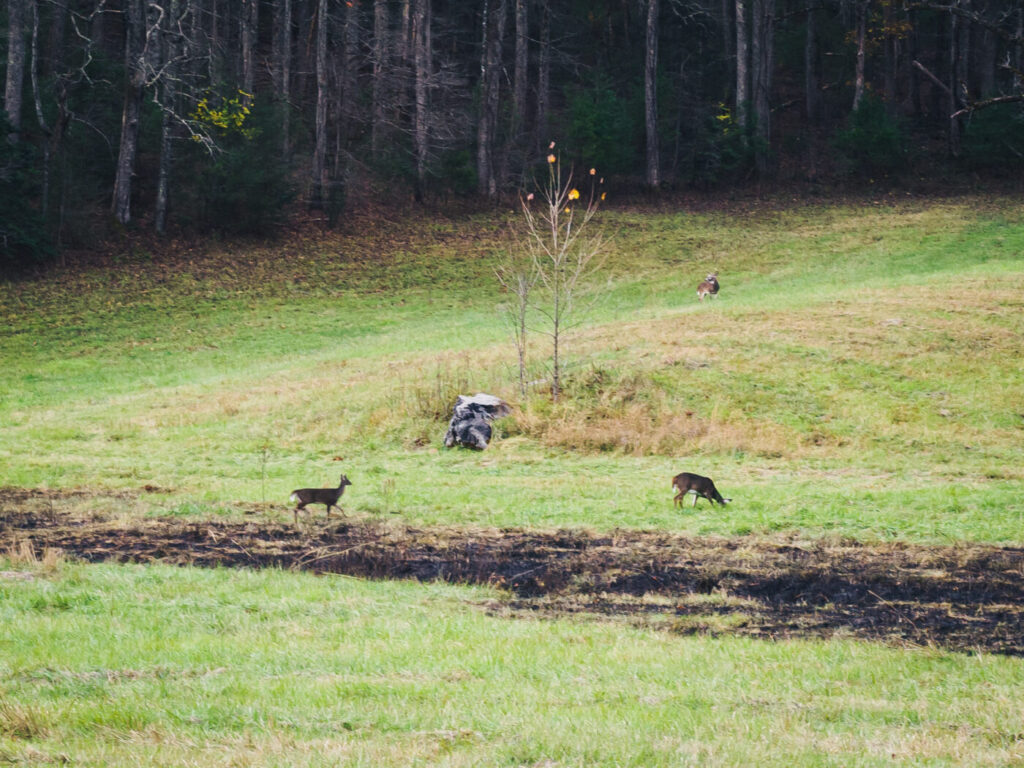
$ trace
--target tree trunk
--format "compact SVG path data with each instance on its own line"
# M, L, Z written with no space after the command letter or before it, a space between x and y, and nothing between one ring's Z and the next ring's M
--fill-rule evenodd
M411 0L402 0L399 11L399 40L396 48L399 60L402 62L403 67L408 67L410 62L414 60L414 53L411 42L411 34L412 17Z
M291 92L292 35L293 13L292 0L280 0L282 5L281 24L280 97L283 105L282 116L282 154L287 159L290 155L290 140Z
M896 37L892 32L894 25L894 9L892 3L884 3L883 7L884 27L884 79L885 101L887 111L891 116L896 114L899 101L899 96L897 92L897 74Z
M259 4L258 0L244 0L241 16L242 80L246 103L250 103L255 88L255 52L258 41L258 14Z
M31 0L31 56L29 65L33 99L38 124L46 139L43 144L42 192L41 197L42 213L45 221L48 211L50 191L51 163L51 145L52 131L45 119L39 84L39 49L38 45L39 31L39 10L37 0ZM55 13L62 14L62 9L57 8Z
M25 13L27 0L8 0L8 40L7 63L4 99L4 106L12 132L7 137L9 142L16 143L19 139L21 120L24 74L26 56L25 39Z
M805 110L808 121L812 124L818 124L820 117L820 86L817 29L818 20L815 8L811 7L807 12L804 58L805 74Z
M542 0L540 39L538 61L537 105L535 146L541 151L550 142L549 130L550 86L551 62L551 13L549 0Z
M328 84L327 35L329 22L327 10L327 0L318 0L317 12L316 61L316 73L317 91L315 121L315 146L313 164L313 185L311 199L312 207L321 209L325 207L328 191L328 173L326 157L327 141Z
M735 4L736 12L736 121L744 133L744 143L749 124L747 115L750 100L748 87L749 83L749 52L746 13L743 0L736 0Z
M959 108L959 99L960 87L958 82L960 70L960 28L963 22L956 13L950 13L949 17L948 56L948 85L946 95L946 111L948 126L948 152L953 157L959 157L961 147L961 135L959 118L951 117Z
M660 184L660 162L657 117L658 113L657 94L657 70L659 25L658 21L659 5L658 0L647 0L645 75L645 112L646 134L646 183L649 188L656 189Z
M721 7L720 11L721 17L722 47L724 57L727 63L725 78L729 79L731 73L734 81L735 58L736 54L735 49L736 37L733 31L732 17L735 4L733 0L721 0ZM724 84L724 89L728 92L729 84ZM726 99L732 94L726 93Z
M374 157L379 157L385 136L386 60L388 45L388 8L386 0L374 0L374 28L372 58L372 110L371 147Z
M125 39L125 81L122 123L112 202L112 213L117 221L125 225L131 221L131 201L132 179L137 149L139 126L145 76L144 63L146 30L145 5L144 0L126 0L124 11Z
M753 107L755 123L755 134L758 140L756 150L755 160L758 173L763 177L769 173L771 126L770 100L774 60L774 22L775 0L753 0L752 17L754 27L752 31L752 71Z
M1014 71L1013 80L1013 84L1014 90L1019 91L1024 89L1024 8L1018 8L1017 13L1017 17L1016 34L1015 38L1016 42L1013 48Z
M181 40L177 32L179 20L184 20L180 13L180 0L169 0L170 33L164 35L163 44L166 77L162 81L162 93L161 98L163 106L161 134L161 145L154 226L156 231L161 235L165 234L169 202L170 180L174 157L174 135L175 123L173 115L177 98L178 70L177 62L181 54Z
M856 5L856 42L857 48L856 53L854 95L852 108L855 112L859 107L864 95L865 87L866 41L866 32L869 0L859 0Z
M494 0L494 7L490 6L490 0L485 0L483 19L483 44L481 58L481 85L480 112L478 126L478 149L477 164L479 193L493 199L497 196L498 184L494 164L494 153L500 92L501 51L507 12L506 0Z
M515 0L515 35L513 87L512 122L511 140L515 146L519 146L522 128L527 119L528 54L528 0Z
M412 15L412 40L414 63L415 116L414 121L414 138L416 161L416 175L415 196L417 201L422 202L425 190L428 152L428 87L430 74L429 67L429 36L428 31L430 20L429 0L414 0Z
M351 125L356 115L359 96L357 79L358 71L359 24L358 20L360 0L351 0L346 4L343 40L341 87L341 104L338 117L344 142L347 147L352 132Z

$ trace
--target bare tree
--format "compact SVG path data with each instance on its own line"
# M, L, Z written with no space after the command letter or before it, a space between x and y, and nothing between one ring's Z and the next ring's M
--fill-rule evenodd
M526 397L527 379L528 322L533 288L539 278L535 261L531 257L532 250L529 243L520 241L512 244L502 256L495 271L499 283L510 296L510 301L503 307L512 332L518 358L518 384L521 397ZM527 206L528 202L525 197L520 200L522 206Z
M658 136L657 71L659 25L658 21L659 5L658 0L647 0L645 75L645 112L646 134L646 181L648 188L657 188L660 184L660 162Z
M327 48L329 20L327 9L328 5L327 0L318 0L316 34L316 78L317 88L315 120L315 145L313 163L313 188L310 202L314 207L323 208L326 204L329 187L328 170L326 153L327 143L327 118L329 94Z
M525 230L522 247L527 250L534 275L530 304L544 322L543 332L552 339L552 397L557 402L561 392L565 334L582 321L586 310L596 298L594 281L603 263L605 242L600 233L593 234L590 225L604 195L599 192L600 182L595 183L596 171L590 170L590 189L587 201L581 202L581 194L573 184L573 173L563 182L558 159L553 154L548 157L549 172L546 184L540 189L539 196L528 195L522 202Z

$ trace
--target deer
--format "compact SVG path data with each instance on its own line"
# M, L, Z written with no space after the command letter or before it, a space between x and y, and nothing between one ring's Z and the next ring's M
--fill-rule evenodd
M299 511L304 509L309 503L325 504L327 519L330 515L330 509L333 505L344 515L342 508L338 505L338 501L344 492L345 487L352 484L344 474L341 474L338 488L307 488L294 490L290 496L290 501L298 504L293 512L295 524L297 525Z
M717 271L707 275L704 281L700 283L697 289L697 298L702 301L705 296L716 297L720 287L717 278Z
M703 476L687 472L683 472L673 477L672 486L677 493L674 499L674 505L682 507L682 498L689 493L693 493L694 497L692 508L696 506L698 497L706 498L713 505L716 501L723 506L732 501L732 499L722 497L711 479Z

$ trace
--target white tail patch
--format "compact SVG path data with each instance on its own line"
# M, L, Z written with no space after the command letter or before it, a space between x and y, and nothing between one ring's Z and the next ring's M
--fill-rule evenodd
M296 493L292 493L290 497L289 496L289 501L292 503L297 503L298 501L298 497Z

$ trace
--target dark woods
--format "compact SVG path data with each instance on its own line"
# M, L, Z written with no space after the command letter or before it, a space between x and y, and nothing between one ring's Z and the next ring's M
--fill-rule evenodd
M5 0L0 28L4 90L0 147L0 271L15 271L111 237L126 228L257 234L272 229L289 210L312 210L325 223L334 223L352 201L383 198L443 202L462 197L496 199L527 184L553 138L564 162L598 166L621 190L711 188L735 184L913 176L946 179L981 173L1019 176L1024 166L1024 0L953 0L907 3L895 0L459 0Z

